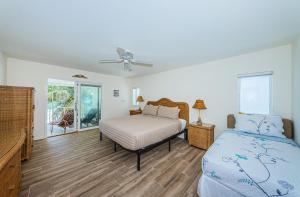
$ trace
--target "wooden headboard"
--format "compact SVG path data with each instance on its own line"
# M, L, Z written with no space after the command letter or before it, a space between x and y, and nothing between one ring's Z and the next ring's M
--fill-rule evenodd
M287 119L283 119L283 121L284 135L288 138L293 139L294 136L293 123L291 120ZM227 117L227 128L235 128L235 124L236 122L235 118L233 114L229 114Z
M162 98L157 101L148 101L147 104L150 104L156 106L160 105L170 107L178 107L180 109L179 116L180 119L185 119L187 122L186 127L188 127L189 121L189 105L187 103L183 102L175 102L167 98Z

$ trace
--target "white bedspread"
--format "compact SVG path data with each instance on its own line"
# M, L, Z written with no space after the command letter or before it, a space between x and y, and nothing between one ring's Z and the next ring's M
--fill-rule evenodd
M198 192L201 197L215 197L227 195L232 196L240 196L269 197L277 196L300 197L300 149L296 143L291 140L285 138L271 137L253 134L232 130L228 130L218 138L204 156L202 160L202 166L203 174L198 187Z
M119 144L123 147L130 150L137 150L158 142L178 133L179 133L183 123L177 119L164 118L162 117L147 115L135 115L131 116L117 118L114 118L101 121L99 127L101 132L108 137Z

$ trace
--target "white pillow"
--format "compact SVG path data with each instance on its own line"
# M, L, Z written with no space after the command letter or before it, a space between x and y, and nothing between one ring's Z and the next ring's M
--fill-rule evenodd
M159 106L157 115L161 117L169 118L174 119L179 119L179 117L178 117L180 109L177 107L173 107Z
M239 114L235 116L236 118L236 123L235 128L238 130L254 133L261 135L275 136L280 137L285 137L282 133L284 132L282 119L280 116L270 115L253 115L243 114Z
M151 115L156 116L157 114L158 106L150 105L145 105L145 106L142 112L144 115Z

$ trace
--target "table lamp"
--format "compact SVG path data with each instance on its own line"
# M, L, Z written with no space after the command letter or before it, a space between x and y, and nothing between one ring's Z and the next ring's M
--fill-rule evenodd
M204 103L204 100L196 100L193 106L193 108L198 109L199 111L198 119L197 124L202 125L201 117L200 115L200 111L204 109L207 109Z
M137 103L138 101L139 109L141 112L141 108L140 103L143 102L144 102L144 100L142 96L138 96L136 100Z

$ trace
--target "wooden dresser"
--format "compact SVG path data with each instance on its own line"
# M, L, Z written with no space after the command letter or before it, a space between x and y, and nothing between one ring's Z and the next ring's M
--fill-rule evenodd
M22 87L4 86L0 86L0 126L5 122L11 125L6 125L10 128L18 129L24 129L26 136L25 141L22 147L21 152L21 156L22 160L30 159L32 154L33 130L33 93L34 89L30 87Z
M24 130L18 130L12 129L2 125L0 128L0 196L7 197L15 197L19 196L20 191L21 175L21 149L26 137Z

